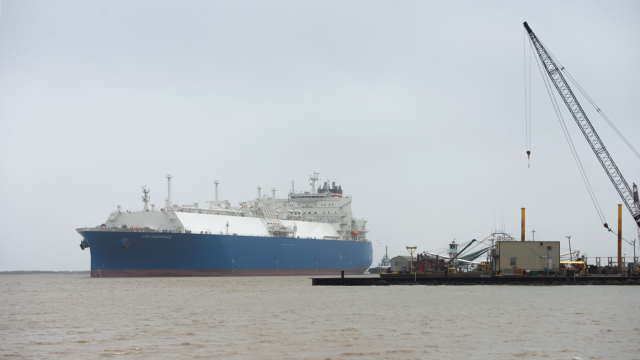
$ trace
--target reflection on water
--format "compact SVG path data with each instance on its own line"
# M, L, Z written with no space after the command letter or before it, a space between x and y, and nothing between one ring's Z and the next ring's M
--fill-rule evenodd
M123 356L129 358L208 358L217 357L244 359L404 359L447 358L526 359L540 358L561 359L640 359L640 286L413 286L359 287L312 287L310 277L176 278L97 279L79 275L0 275L0 357L85 359Z

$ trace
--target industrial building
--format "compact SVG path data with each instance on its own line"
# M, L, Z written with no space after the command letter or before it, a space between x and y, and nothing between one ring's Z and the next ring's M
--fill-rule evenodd
M494 271L498 271L503 275L514 275L514 270L518 276L520 271L524 271L551 272L558 271L560 267L560 241L497 241L494 252Z
M397 256L391 259L391 271L394 272L400 272L404 271L409 272L411 271L411 265L412 257L410 256ZM414 257L413 261L417 260Z

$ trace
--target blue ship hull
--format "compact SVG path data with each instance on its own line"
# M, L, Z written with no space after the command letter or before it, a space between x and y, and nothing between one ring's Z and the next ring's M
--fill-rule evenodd
M145 232L132 230L128 231L101 229L79 229L80 234L84 237L91 253L91 277L188 276L260 276L305 275L339 275L342 270L347 274L362 274L373 263L371 242L267 237L202 234Z

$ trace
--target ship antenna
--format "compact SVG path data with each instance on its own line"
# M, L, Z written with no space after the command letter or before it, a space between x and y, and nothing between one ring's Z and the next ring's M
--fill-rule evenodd
M166 176L168 181L168 193L167 198L165 202L165 206L166 210L170 210L171 208L171 180L172 176L171 174L167 174Z
M262 187L260 186L257 187L258 191L258 199L260 199L261 195L261 191Z
M217 204L218 201L218 189L219 181L217 180L214 181L215 187L215 200Z

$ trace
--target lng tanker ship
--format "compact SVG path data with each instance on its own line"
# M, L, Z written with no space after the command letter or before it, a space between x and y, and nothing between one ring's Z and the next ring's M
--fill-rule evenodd
M316 189L319 173L309 177L310 191L295 192L294 185L286 198L276 199L276 189L272 187L272 197L263 196L258 186L258 197L233 208L228 200L218 200L218 181L215 181L215 200L207 202L209 206L201 207L197 203L186 205L173 204L171 200L171 175L167 175L168 195L163 208L157 210L153 203L149 209L150 189L142 188L144 207L141 211L123 211L120 205L111 213L105 223L97 227L75 229L83 238L80 245L82 250L89 248L91 257L91 277L184 276L325 275L336 274L361 274L372 264L372 245L367 239L366 220L354 218L351 213L352 197L344 195L341 187L327 181Z

